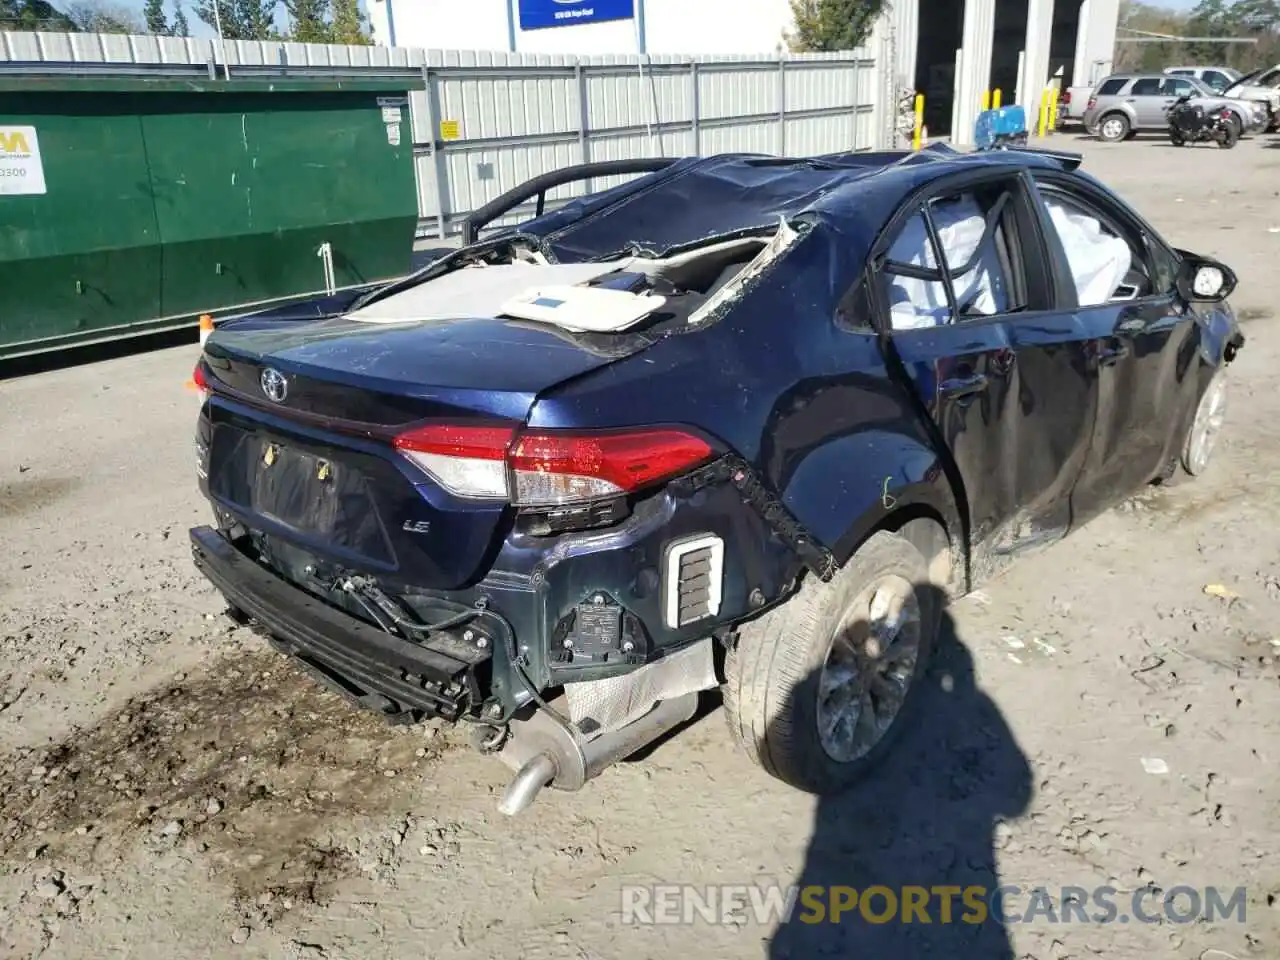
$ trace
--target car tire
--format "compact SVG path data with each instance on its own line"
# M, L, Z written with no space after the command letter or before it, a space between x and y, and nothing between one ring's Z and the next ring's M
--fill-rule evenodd
M1227 149L1233 149L1237 144L1240 136L1239 129L1236 124L1228 121L1223 136L1219 143L1220 148Z
M871 536L831 581L807 580L794 597L741 628L725 662L724 705L730 729L748 756L773 776L801 790L818 795L838 794L855 784L883 758L910 718L934 643L941 614L941 591L929 583L929 564L922 550L899 534L882 531ZM880 708L870 710L871 730L861 724L868 703ZM853 711L850 696L856 695L860 709ZM866 628L873 620L880 627L874 633ZM890 695L871 697L871 688ZM877 656L895 649L893 657Z
M1209 466L1221 432L1227 410L1228 388L1226 375L1222 370L1215 372L1201 397L1181 451L1180 465L1188 476L1197 477L1205 473Z
M1098 137L1104 141L1113 143L1125 141L1131 134L1131 124L1125 115L1117 112L1104 116L1097 125Z

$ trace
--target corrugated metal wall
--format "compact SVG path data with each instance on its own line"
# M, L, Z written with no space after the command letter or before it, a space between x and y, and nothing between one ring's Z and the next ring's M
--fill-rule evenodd
M579 162L639 156L669 156L739 151L797 155L890 147L894 92L889 74L880 68L890 55L886 31L879 27L866 48L854 52L795 55L774 59L729 56L703 57L569 56L227 41L224 56L234 78L236 65L284 65L341 69L389 67L418 68L426 89L411 96L422 234L452 235L470 212L534 175ZM127 36L0 33L0 62L40 61L155 65L224 63L215 41ZM560 201L585 187L575 183L549 198ZM594 190L613 184L595 180Z
M920 0L892 0L889 9L895 54L895 71L898 84L904 89L912 88L915 84L919 38Z

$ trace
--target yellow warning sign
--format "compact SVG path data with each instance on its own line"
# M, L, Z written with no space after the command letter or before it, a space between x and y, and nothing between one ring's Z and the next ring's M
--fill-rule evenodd
M447 141L460 139L460 121L452 119L450 120L442 120L440 123L440 133L441 139Z

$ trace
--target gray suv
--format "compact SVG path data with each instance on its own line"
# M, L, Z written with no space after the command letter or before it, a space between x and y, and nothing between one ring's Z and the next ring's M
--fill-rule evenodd
M1104 79L1090 97L1083 119L1086 130L1104 140L1114 142L1123 140L1140 131L1166 130L1168 121L1167 113L1180 96L1191 96L1201 100L1206 110L1220 104L1232 111L1241 135L1259 132L1267 127L1268 117L1265 105L1250 101L1227 98L1190 77L1153 74L1117 74Z

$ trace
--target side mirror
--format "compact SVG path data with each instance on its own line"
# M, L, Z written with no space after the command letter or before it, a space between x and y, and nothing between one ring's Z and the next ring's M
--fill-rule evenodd
M1177 277L1177 289L1182 298L1188 302L1220 302L1230 296L1237 284L1236 275L1223 264L1210 259L1184 253Z

